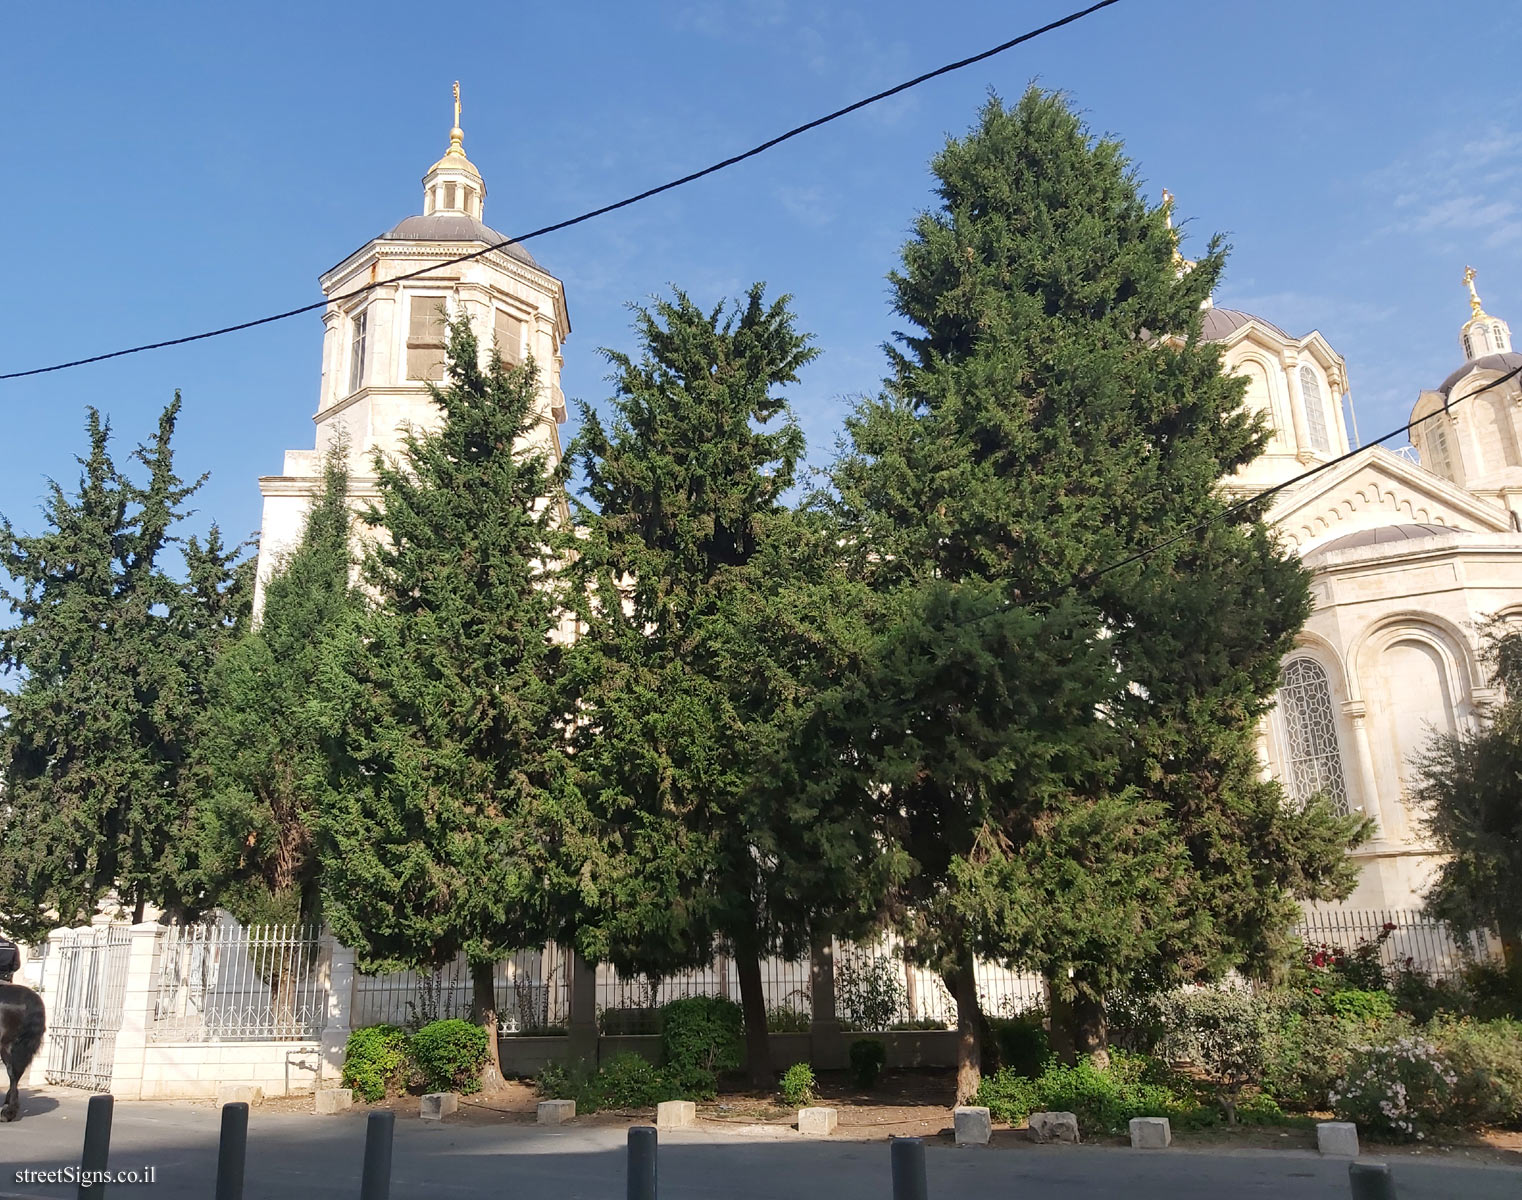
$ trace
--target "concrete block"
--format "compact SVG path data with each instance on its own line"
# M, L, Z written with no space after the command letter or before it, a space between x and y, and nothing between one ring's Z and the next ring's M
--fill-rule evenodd
M229 1103L241 1102L248 1104L251 1108L262 1105L264 1095L262 1087L257 1085L235 1084L221 1084L216 1091L216 1102L219 1107Z
M546 1100L538 1102L536 1119L539 1125L558 1125L574 1118L576 1114L575 1100Z
M657 1105L656 1125L657 1130L667 1130L688 1127L694 1125L696 1120L695 1105L692 1101L672 1101L662 1102Z
M1076 1115L1070 1112L1056 1111L1030 1113L1028 1119L1028 1135L1033 1142L1078 1144L1081 1139Z
M1171 1129L1169 1119L1160 1117L1138 1117L1130 1120L1129 1125L1130 1138L1132 1147L1142 1149L1165 1148L1171 1144Z
M1329 1121L1316 1123L1318 1150L1322 1155L1357 1158L1359 1154L1359 1146L1357 1126L1352 1122Z
M798 1128L800 1133L809 1136L825 1136L833 1132L837 1125L837 1113L835 1109L826 1107L811 1107L798 1110Z
M347 1088L333 1088L329 1089L320 1089L315 1092L315 1113L321 1115L331 1115L350 1109L353 1104L352 1090Z
M990 1111L987 1107L977 1106L959 1106L953 1109L954 1123L954 1140L957 1145L987 1145L991 1138L991 1122Z
M419 1115L421 1119L438 1121L458 1110L459 1097L455 1092L425 1094L421 1098Z

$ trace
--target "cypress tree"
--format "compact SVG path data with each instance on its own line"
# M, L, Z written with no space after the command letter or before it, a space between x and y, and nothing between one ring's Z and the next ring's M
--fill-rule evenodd
M1214 239L1192 270L1184 270L1162 210L1148 207L1117 141L1092 138L1061 98L1032 88L1012 109L992 98L969 137L951 141L933 164L941 204L920 217L892 282L896 309L911 325L892 349L888 395L857 411L835 477L845 513L872 554L879 588L994 587L1005 602L1089 633L1077 641L1110 660L1114 682L1094 711L1115 737L1110 765L1085 752L1032 794L998 792L983 842L925 856L923 838L910 844L917 860L973 910L973 950L1045 973L1051 985L1055 1032L1077 1051L1105 1058L1104 993L1123 983L1204 978L1272 956L1294 911L1293 898L1345 894L1353 878L1343 853L1363 832L1319 801L1292 812L1276 785L1259 779L1253 741L1276 684L1277 664L1308 612L1307 576L1251 509L1152 550L1225 509L1220 481L1261 452L1266 431L1241 409L1242 382L1221 373L1218 349L1200 340L1200 313L1224 267L1224 248ZM1045 761L1058 763L1071 735L1084 744L1105 732L1082 720L1056 736ZM976 1083L975 1065L964 1060L959 1092ZM1075 643L1072 661L1085 679L1093 669Z
M304 521L301 538L268 578L259 626L243 633L219 655L210 676L208 700L199 722L195 763L197 835L201 871L209 900L226 907L246 923L311 921L318 915L320 893L315 803L325 784L329 759L321 722L323 699L317 689L325 647L355 614L361 602L352 586L347 446L329 449L320 488Z
M489 1077L497 1073L494 965L506 954L561 936L585 848L578 845L573 793L563 785L564 726L556 681L561 659L559 565L567 546L561 527L560 481L544 446L537 371L478 362L478 343L465 321L450 326L447 385L433 391L439 427L405 434L400 463L375 456L378 500L361 514L370 532L361 577L376 600L327 644L320 690L331 777L319 800L323 903L333 929L367 968L440 966L463 951L471 968L475 1016L488 1032Z
M150 901L174 913L193 907L184 837L188 799L183 773L210 661L238 618L243 590L235 552L224 548L214 525L205 543L192 537L182 548L189 576L182 584L168 574L162 557L180 542L174 529L185 516L182 506L202 482L184 484L174 470L172 440L180 408L179 393L161 415L154 438L134 453L148 474L142 485L119 472L109 455L109 426L93 408L86 419L90 450L74 495L50 481L45 533L27 537L0 523L0 563L14 583L4 595L19 621L0 636L0 671L17 678L0 735L5 800L0 810L0 904L10 928L35 935L61 922L87 921L109 893L140 918Z
M805 446L779 392L817 353L795 326L786 296L768 304L759 283L739 302L704 311L681 292L635 314L641 355L606 352L615 369L612 428L586 406L575 452L587 482L575 574L582 629L573 657L573 703L580 716L574 762L604 847L579 935L587 952L629 974L660 975L709 962L717 945L734 953L745 1017L748 1068L757 1086L772 1086L760 962L763 954L801 954L810 941L868 922L895 861L881 852L867 776L842 755L838 738L853 664L861 660L863 633L829 522L784 505Z

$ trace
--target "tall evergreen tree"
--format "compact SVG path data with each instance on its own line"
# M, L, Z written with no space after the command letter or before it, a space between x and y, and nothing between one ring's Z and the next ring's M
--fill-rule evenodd
M86 921L116 880L121 795L146 772L145 755L133 744L134 688L117 655L115 620L121 553L129 535L126 488L109 454L110 425L92 408L86 421L90 447L76 492L71 495L51 480L44 515L48 530L36 536L19 535L7 520L0 527L1 565L14 584L2 594L18 621L0 635L0 667L16 686L4 699L6 712L0 745L3 790L0 794L0 924L13 933L35 938L61 922Z
M463 951L470 965L477 1018L488 1031L492 1073L497 1071L494 965L504 955L564 934L564 919L585 853L562 768L565 736L556 680L561 660L559 565L567 546L556 501L561 482L545 447L536 370L507 367L494 355L484 371L467 322L450 326L447 385L433 392L441 423L436 431L408 431L399 464L376 454L378 500L361 518L373 532L363 563L363 579L377 600L328 645L322 690L332 776L318 803L323 897L326 918L365 966L437 967Z
M180 542L174 528L184 518L183 503L201 484L182 482L174 471L172 439L180 408L179 393L161 415L154 438L134 454L148 474L141 485L118 471L109 454L109 426L91 409L86 425L91 447L77 493L71 496L52 483L43 535L19 536L8 522L0 527L0 565L15 583L5 595L19 621L0 636L0 669L17 679L0 738L5 793L0 812L0 905L11 928L35 934L63 921L87 920L109 892L140 917L149 902L176 912L190 906L183 890L187 793L182 774L209 663L237 620L243 592L235 554L224 549L214 526L205 544L193 538L182 546L190 578L175 582L162 560Z
M208 700L200 716L194 769L199 867L208 898L226 907L245 922L289 922L315 919L320 893L315 803L326 782L329 760L322 722L323 698L317 689L325 647L354 617L362 603L351 583L350 519L346 444L329 449L321 487L306 517L300 541L275 568L266 585L260 624L245 632L218 657L210 677Z
M585 949L624 972L656 975L709 961L717 942L733 952L745 1015L748 1069L759 1086L772 1085L760 960L768 952L801 953L810 940L867 920L894 861L880 852L867 777L842 756L837 737L843 683L862 651L862 634L828 523L784 506L804 445L779 393L816 354L782 299L768 304L758 283L741 302L704 311L681 292L635 314L641 357L607 351L617 388L611 430L587 407L576 447L588 498L574 576L583 632L574 650L574 704L580 716L575 764L604 845L593 903L578 931Z
M912 325L893 351L888 396L857 411L835 477L847 518L857 527L878 587L995 586L1006 602L1068 622L1062 606L1080 603L1090 611L1088 639L1114 664L1114 685L1096 711L1117 736L1113 767L1046 784L1034 799L1004 790L994 799L981 858L955 847L944 867L912 850L980 915L973 949L1044 972L1052 985L1055 1025L1079 1051L1105 1057L1104 992L1127 980L1201 978L1272 955L1294 911L1293 898L1345 894L1353 878L1343 853L1362 833L1319 801L1297 812L1259 774L1253 750L1256 727L1272 698L1279 662L1308 611L1306 576L1251 510L1188 533L1227 504L1219 483L1262 451L1265 430L1242 410L1242 381L1222 374L1217 348L1200 340L1200 313L1225 263L1219 241L1184 271L1162 210L1147 207L1118 142L1092 138L1060 97L1031 89L1013 109L991 99L969 137L951 141L933 163L941 205L920 217L892 281L897 311ZM1141 902L1109 905L1130 875ZM977 1078L964 1060L961 1091ZM933 956L952 950L931 938Z
M1425 904L1429 912L1462 930L1498 932L1514 996L1522 1003L1522 631L1502 620L1492 620L1484 629L1485 658L1493 683L1503 689L1503 696L1477 729L1435 734L1418 759L1419 781L1414 795L1422 811L1425 831L1442 857Z

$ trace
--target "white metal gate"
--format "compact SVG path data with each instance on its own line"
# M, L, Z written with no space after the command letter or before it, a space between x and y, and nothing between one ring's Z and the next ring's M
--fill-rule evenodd
M130 946L130 930L120 925L96 928L59 944L56 989L47 996L49 1044L45 1078L50 1083L101 1091L110 1090L117 1031L121 1022Z

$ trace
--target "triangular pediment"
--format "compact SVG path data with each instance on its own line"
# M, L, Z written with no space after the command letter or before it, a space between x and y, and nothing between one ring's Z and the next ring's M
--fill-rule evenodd
M1412 523L1433 524L1471 532L1511 532L1507 513L1418 465L1378 447L1369 447L1342 463L1323 472L1274 499L1267 516L1288 544L1302 555L1327 540L1369 528Z

